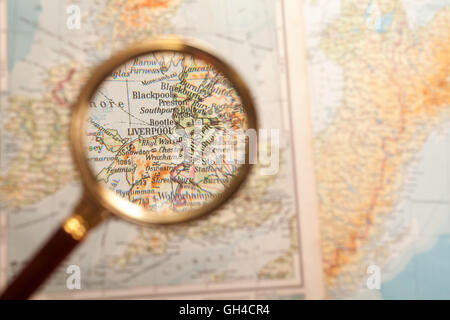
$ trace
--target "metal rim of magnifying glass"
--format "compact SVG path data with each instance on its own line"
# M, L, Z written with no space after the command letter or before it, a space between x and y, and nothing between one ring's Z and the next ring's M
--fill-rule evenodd
M245 180L250 172L249 156L250 148L255 156L258 148L256 143L247 143L245 163L240 166L237 175L220 195L210 202L197 208L174 214L169 214L165 211L156 213L141 207L115 194L97 181L87 160L86 148L83 142L85 133L86 115L89 109L90 101L100 85L114 70L128 61L143 55L159 52L176 52L197 57L212 65L228 79L240 98L248 119L248 129L253 129L258 132L257 118L253 101L249 90L240 76L234 69L221 59L216 56L206 45L197 41L183 39L177 36L157 37L148 39L125 50L110 58L96 69L80 93L77 101L73 107L70 128L70 135L73 157L79 170L88 199L87 200L99 205L115 215L132 222L140 224L168 224L181 222L193 219L213 211L219 207L234 194Z

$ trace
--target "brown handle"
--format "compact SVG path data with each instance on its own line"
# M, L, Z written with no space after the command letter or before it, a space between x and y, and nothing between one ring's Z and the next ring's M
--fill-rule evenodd
M40 287L56 268L84 238L88 230L98 224L102 219L105 216L103 212L84 199L75 210L75 213L64 222L45 243L39 251L35 254L27 265L12 281L1 295L0 300L20 300L27 299Z
M0 297L1 300L19 300L28 299L32 293L36 291L50 275L54 270L69 254L80 242L80 240L76 240L61 227L59 227L56 231L47 241L44 245L31 260L28 264L12 282L8 286Z

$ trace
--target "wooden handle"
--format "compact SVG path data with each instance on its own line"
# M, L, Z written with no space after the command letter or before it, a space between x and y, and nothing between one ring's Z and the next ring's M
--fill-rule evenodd
M34 255L26 266L12 281L1 295L0 300L20 300L27 299L40 287L56 268L73 250L84 238L90 228L95 226L106 216L104 212L84 199L83 199L77 207L74 214L67 219L45 243L38 252Z
M64 227L59 227L56 231L47 241L15 279L10 283L0 297L1 300L20 300L27 299L39 288L55 269L69 254L81 241L75 239L62 228Z

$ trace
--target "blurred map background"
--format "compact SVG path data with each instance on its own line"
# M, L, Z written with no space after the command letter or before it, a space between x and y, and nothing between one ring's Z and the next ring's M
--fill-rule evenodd
M329 297L338 298L450 298L450 42L450 0L373 0L321 1L304 1L312 118L314 134L316 175L318 190L324 276ZM369 290L366 285L371 275L370 265L381 271L381 290Z
M290 108L310 107L314 134L314 152L325 287L329 298L450 298L450 71L450 0L303 0L305 37L299 28L298 40L306 43L308 69L309 97L304 106L288 106L286 88L297 84L283 81L288 70L284 49L282 1L209 1L203 0L105 1L8 1L8 88L1 94L1 160L0 195L2 218L0 257L3 283L19 268L49 230L68 214L80 195L79 181L70 160L67 132L69 107L92 68L115 51L150 34L173 33L195 37L210 43L240 70L255 95L263 127L282 129L281 170L276 176L253 176L246 188L219 214L176 230L142 229L114 219L100 227L68 262L79 264L83 271L83 288L78 294L83 297L134 296L139 295L171 297L180 293L218 296L303 298L302 258L295 191L294 164L289 127L285 121L292 115ZM73 3L81 8L82 24L80 30L69 30L66 25L67 9ZM46 293L65 294L65 272L62 268L44 289ZM381 288L368 289L370 265L380 270Z

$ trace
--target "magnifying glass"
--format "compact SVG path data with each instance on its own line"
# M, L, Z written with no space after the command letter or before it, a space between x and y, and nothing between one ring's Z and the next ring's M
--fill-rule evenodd
M138 224L145 225L181 223L214 211L232 196L248 175L256 153L256 142L257 122L253 101L247 87L237 72L203 45L176 37L154 38L134 46L114 56L97 68L81 92L72 110L70 136L74 159L81 176L84 189L83 197L70 216L61 225L10 284L1 295L1 299L26 299L43 283L65 257L80 243L84 240L88 232L108 217L116 216Z

